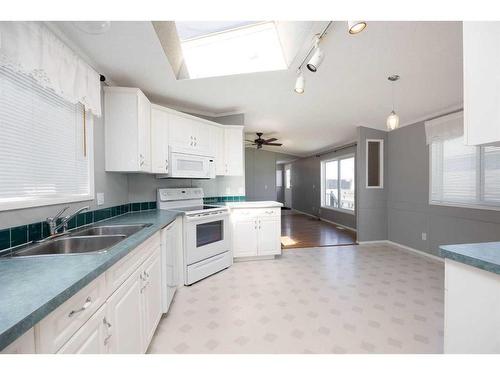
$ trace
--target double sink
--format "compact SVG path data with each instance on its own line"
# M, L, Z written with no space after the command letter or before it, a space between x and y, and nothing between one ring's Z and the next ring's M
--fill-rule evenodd
M54 238L50 238L14 249L11 253L5 256L18 257L48 255L77 254L103 252L132 235L152 224L133 224L129 225L93 225L71 231Z

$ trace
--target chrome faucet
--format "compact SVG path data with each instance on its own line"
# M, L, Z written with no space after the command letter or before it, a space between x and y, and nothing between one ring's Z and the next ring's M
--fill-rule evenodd
M68 222L74 217L83 211L88 210L89 206L82 207L72 214L66 216L62 218L60 223L57 225L57 221L62 215L69 207L68 205L61 210L53 217L46 218L46 221L49 226L50 236L56 235L58 230L62 227L63 229L63 233L68 230Z

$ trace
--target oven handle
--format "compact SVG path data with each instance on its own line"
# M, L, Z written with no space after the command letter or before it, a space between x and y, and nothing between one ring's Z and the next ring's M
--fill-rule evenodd
M192 222L204 220L208 219L213 220L229 216L229 212L225 212L221 213L213 214L202 216L192 216L194 217L187 216L185 217L187 222Z

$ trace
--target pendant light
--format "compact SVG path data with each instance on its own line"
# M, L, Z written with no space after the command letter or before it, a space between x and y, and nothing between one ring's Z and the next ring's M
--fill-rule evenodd
M399 117L397 113L395 112L394 107L394 86L395 82L399 80L401 76L397 75L392 75L388 77L388 79L392 85L392 110L391 112L387 118L386 124L389 131L397 129L399 126Z
M305 83L305 79L303 74L301 70L299 69L297 73L298 73L296 80L295 87L295 92L299 94L303 94L304 93Z
M348 26L348 30L349 34L354 35L359 33L365 29L367 25L368 24L364 21L349 21L347 22Z

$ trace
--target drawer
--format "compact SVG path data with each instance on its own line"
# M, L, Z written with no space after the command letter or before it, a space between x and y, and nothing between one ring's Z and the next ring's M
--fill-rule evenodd
M232 262L232 255L230 251L223 253L204 260L194 264L187 267L187 278L186 285L190 285L197 281L198 281L215 273L231 266Z
M105 276L101 275L60 306L35 326L35 332L37 352L42 353L56 353L69 339L98 309L105 301L107 297Z
M105 275L108 291L108 295L111 295L156 249L160 247L160 233L158 232L136 248L106 271Z
M234 218L247 217L251 218L252 217L273 217L280 216L281 212L280 208L260 208L248 209L244 208L246 209L233 209L231 214Z

